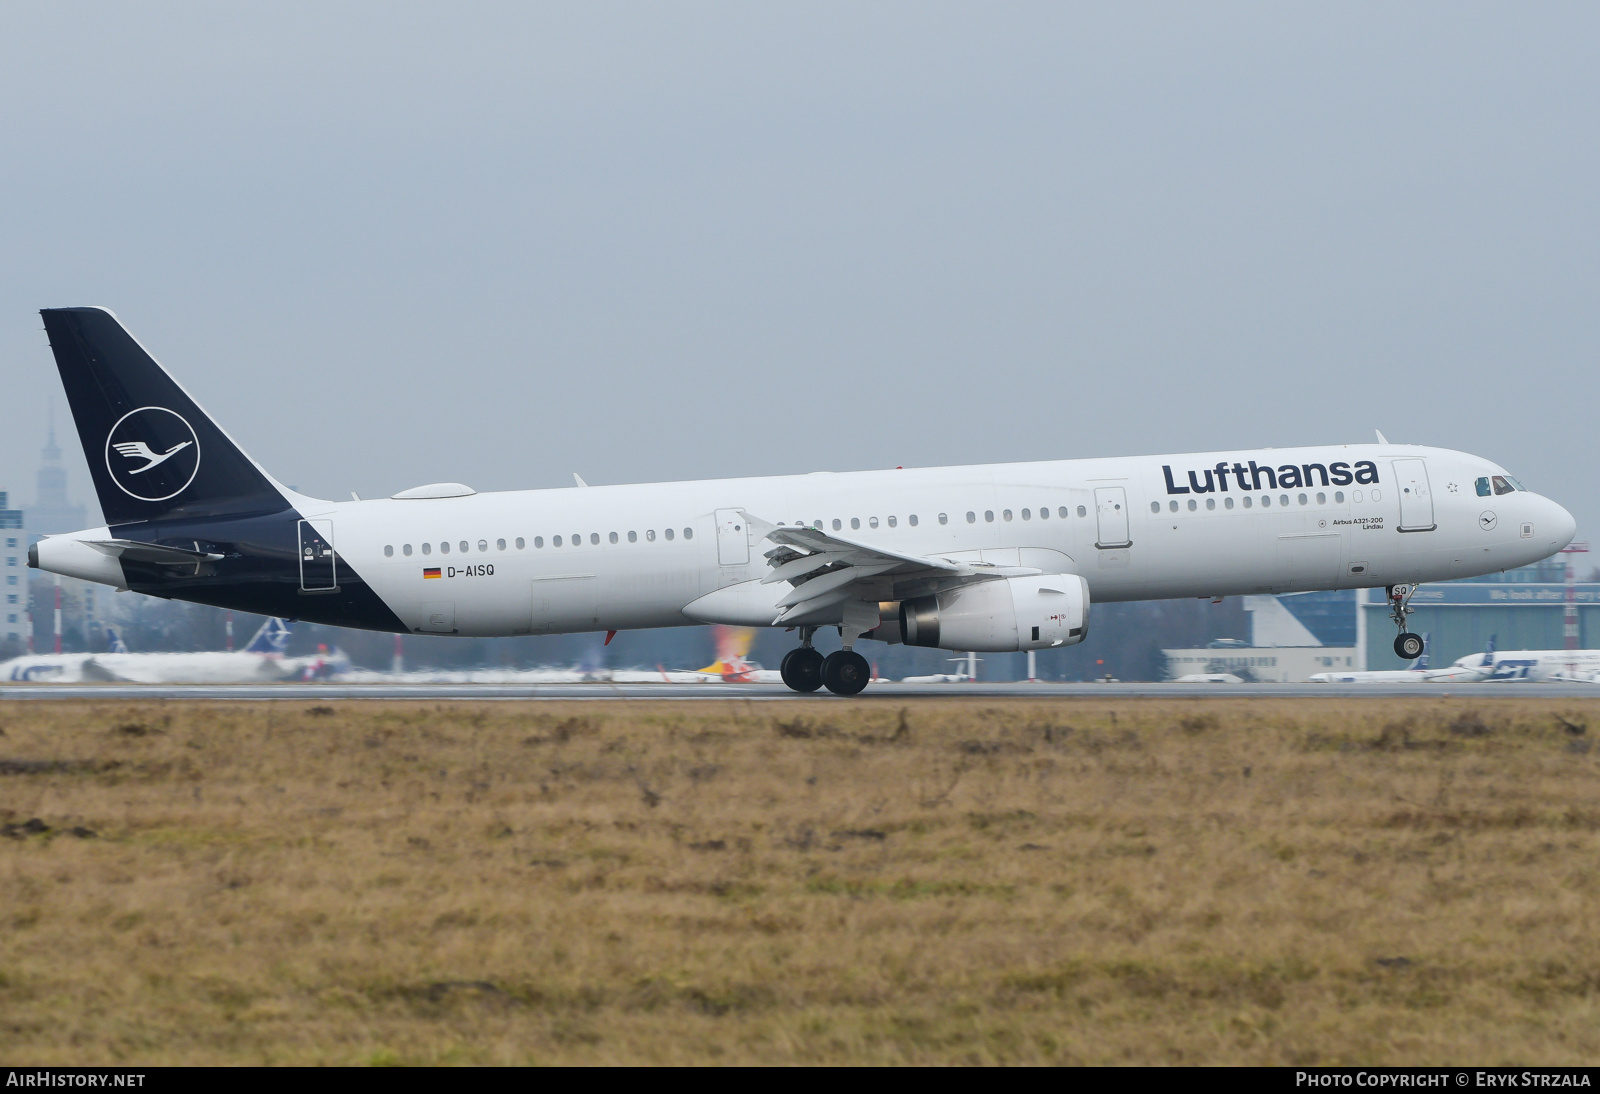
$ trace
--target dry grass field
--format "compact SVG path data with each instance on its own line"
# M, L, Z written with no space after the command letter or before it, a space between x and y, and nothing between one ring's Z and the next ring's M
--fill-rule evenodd
M313 1063L1595 1063L1600 1053L1600 717L1600 704L1494 697L1481 700L1140 700L709 703L11 703L0 709L0 1054L8 1064Z

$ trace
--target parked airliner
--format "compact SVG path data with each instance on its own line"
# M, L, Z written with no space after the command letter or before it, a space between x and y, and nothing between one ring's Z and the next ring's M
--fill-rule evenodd
M108 631L109 651L104 653L44 654L26 655L0 663L0 680L19 682L77 683L84 682L157 684L166 683L257 683L322 679L348 668L348 658L339 651L290 658L283 655L291 631L282 619L267 619L242 651L154 652L131 653L115 631Z
M1564 547L1575 534L1572 515L1483 457L1442 449L1385 443L875 471L492 493L440 482L369 501L314 500L280 484L240 450L105 308L69 308L41 312L108 526L43 539L29 553L30 566L149 594L334 625L421 634L498 636L714 623L794 628L800 644L785 656L779 672L794 690L857 694L871 678L858 641L879 640L961 651L1029 651L1078 644L1088 632L1092 602L1368 587L1388 588L1398 653L1414 660L1423 644L1405 625L1417 583L1478 575L1533 563ZM812 641L819 627L838 627L844 648L824 657Z
M1548 681L1593 682L1600 678L1600 650L1530 650L1494 651L1493 642L1483 654L1471 654L1458 659L1446 672L1452 673L1449 679L1493 682Z

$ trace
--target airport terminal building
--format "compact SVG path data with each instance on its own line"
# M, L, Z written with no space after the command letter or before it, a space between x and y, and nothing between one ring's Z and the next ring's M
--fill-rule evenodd
M22 510L8 508L8 494L0 490L0 658L25 650L28 634L28 588L26 564L27 539Z
M1165 649L1169 679L1189 674L1230 672L1250 681L1297 681L1321 672L1411 668L1392 651L1395 629L1381 588L1247 597L1243 607L1252 614L1250 642L1222 642L1203 649ZM1469 580L1422 585L1413 598L1409 629L1427 637L1429 664L1437 668L1486 648L1492 639L1497 649L1563 649L1564 627L1568 593L1564 562L1556 558L1534 566ZM1576 610L1580 648L1600 648L1600 582L1578 582L1570 586Z

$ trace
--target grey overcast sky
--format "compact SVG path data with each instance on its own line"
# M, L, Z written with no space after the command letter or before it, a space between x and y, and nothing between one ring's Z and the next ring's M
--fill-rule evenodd
M510 4L5 4L0 11L0 487L29 502L48 400L67 422L38 307L108 305L246 449L281 479L319 496L382 495L423 482L456 479L486 489L733 475L1372 440L1372 436L1466 449L1495 459L1578 514L1581 535L1600 536L1596 430L1600 8L1592 4ZM93 500L78 445L69 442L77 500Z

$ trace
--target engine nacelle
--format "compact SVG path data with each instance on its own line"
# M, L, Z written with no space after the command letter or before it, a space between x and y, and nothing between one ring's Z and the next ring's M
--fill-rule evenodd
M958 651L999 652L1053 648L1081 642L1087 634L1090 605L1088 584L1081 576L1067 574L995 579L962 586L935 595L901 602L898 620L905 644Z

